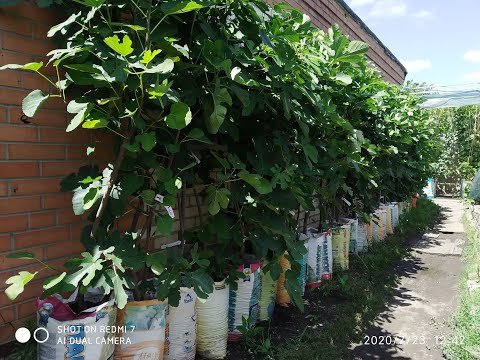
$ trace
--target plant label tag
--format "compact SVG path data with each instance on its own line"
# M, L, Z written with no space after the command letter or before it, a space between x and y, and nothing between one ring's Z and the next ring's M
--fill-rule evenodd
M165 206L165 208L169 216L173 219L175 217L173 209L171 206Z
M201 161L200 160L193 152L191 154L194 158L197 164L200 164Z
M164 198L165 197L159 194L158 193L155 197L155 200L158 202L163 203Z
M346 199L343 197L342 196L342 200L349 206L351 206L351 202L350 202Z
M176 246L181 245L181 241L177 241L167 244L162 245L161 248L163 250L167 248Z

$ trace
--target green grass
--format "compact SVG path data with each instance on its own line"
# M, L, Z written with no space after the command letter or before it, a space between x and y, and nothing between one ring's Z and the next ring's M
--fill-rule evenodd
M393 265L400 260L412 258L408 250L408 245L405 240L425 230L439 214L439 207L431 201L426 199L419 199L417 207L413 209L403 218L394 235L390 236L382 242L374 243L367 253L360 256L350 256L350 270L342 274L336 274L331 283L325 282L324 286L314 291L319 291L318 296L314 296L317 302L309 306L319 307L330 314L324 318L318 317L323 326L315 329L307 328L300 337L289 340L278 346L275 358L288 360L301 359L332 359L339 360L348 358L350 344L360 342L364 332L382 310L391 298L395 287L398 283L399 276L392 271ZM342 301L332 301L332 296ZM329 306L324 306L328 299Z
M452 331L444 345L444 353L447 358L453 360L471 360L480 358L480 290L472 294L467 287L467 283L468 279L480 281L480 234L473 224L468 221L465 215L463 219L464 227L468 239L468 243L464 250L464 269L460 286L460 304L459 309L452 320Z

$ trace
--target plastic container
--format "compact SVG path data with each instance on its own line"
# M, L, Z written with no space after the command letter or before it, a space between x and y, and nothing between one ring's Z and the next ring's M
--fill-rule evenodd
M228 326L229 290L229 286L225 284L225 280L214 283L214 290L206 300L198 299L197 304L197 354L206 359L225 359L227 350Z
M323 239L324 239L322 246L322 254L321 258L322 268L322 280L328 280L332 279L333 275L333 255L332 240L332 236L331 232L324 232L323 235L324 235Z
M69 299L63 299L59 294L36 300L37 318L37 325L47 330L48 336L43 330L37 333L38 340L45 341L37 344L38 360L74 359L79 353L79 346L81 346L81 359L110 360L114 350L114 342L115 332L101 329L109 329L116 324L117 309L113 299L100 305L95 306L77 314L70 308L69 304L75 301L78 291L75 291ZM90 331L85 331L86 327Z
M325 242L325 237L324 233L319 233L313 229L309 229L308 235L307 246L307 267L306 286L310 288L319 287L321 282L323 269L322 268L322 260L323 246Z
M332 244L333 264L334 271L336 268L344 270L348 270L348 256L349 256L347 236L349 240L349 235L348 226L341 226L332 229Z
M386 211L385 212L385 224L386 234L388 235L393 234L392 215L392 211L390 205L384 205L386 206L382 206L382 210Z
M285 287L285 272L291 268L290 263L284 255L283 255L278 259L282 269L282 272L279 277L276 295L276 302L279 306L286 307L291 303L290 297Z
M367 240L368 225L364 223L359 222L357 230L357 248L358 252L367 252L368 250L368 238Z
M237 328L243 324L243 318L249 318L251 326L255 325L259 317L259 306L261 285L260 280L261 262L253 262L255 263L241 265L236 271L244 273L244 279L238 279L237 282L238 288L235 290L230 287L229 298L228 323L228 341L237 341L241 339L242 334Z
M309 238L306 234L299 234L299 241L302 241L307 251L305 253L301 259L297 260L297 262L300 266L300 273L298 278L298 282L300 286L302 293L302 297L304 294L307 281L307 268L308 250L308 246L307 242Z
M196 305L197 296L192 288L180 288L180 294L181 298L177 307L168 306L166 316L166 335L164 356L165 360L194 360L196 352L197 322Z
M121 327L125 326L128 331L117 333L117 337L125 338L115 348L114 360L118 360L145 359L145 358L162 360L164 358L165 326L166 321L165 314L168 305L166 301L150 300L128 302L126 306L122 309L118 309L117 316L117 326Z
M278 280L274 280L269 272L265 273L262 269L261 274L261 288L259 306L259 320L262 321L269 320L273 314L275 306L276 292L277 290Z

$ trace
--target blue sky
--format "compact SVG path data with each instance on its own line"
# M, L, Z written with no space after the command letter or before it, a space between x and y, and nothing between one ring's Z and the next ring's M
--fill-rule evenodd
M346 0L350 6L379 38L401 61L409 71L408 79L431 84L440 84L444 85L480 83L480 0Z

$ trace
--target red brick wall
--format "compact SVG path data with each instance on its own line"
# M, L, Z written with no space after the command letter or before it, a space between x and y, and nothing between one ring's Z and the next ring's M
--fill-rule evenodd
M396 60L391 57L386 49L365 29L365 25L351 16L349 12L345 9L339 1L335 0L285 0L291 5L303 11L310 16L312 23L319 28L325 30L329 28L332 24L338 24L343 32L349 35L351 39L365 42L370 45L368 56L377 66L386 80L390 82L400 84L404 81L406 74L405 68Z
M82 251L82 246L78 240L81 227L81 219L73 214L71 207L71 194L60 193L59 183L62 178L90 161L100 161L104 164L111 156L111 144L98 147L89 161L86 155L86 145L96 142L90 133L82 130L71 133L65 133L66 121L65 104L61 101L48 101L41 112L32 119L30 124L24 124L20 119L22 115L21 104L23 97L33 89L51 90L48 82L32 73L20 71L0 71L0 316L0 344L12 338L14 327L23 325L26 317L34 313L33 298L41 292L40 281L33 282L14 302L9 301L3 291L6 287L5 280L19 270L35 271L42 267L33 261L6 259L6 254L16 251L31 251L41 260L55 267L61 267L65 259ZM9 63L23 64L34 61L45 61L44 55L56 46L46 38L46 31L60 19L48 11L40 9L27 2L14 7L0 8L0 66ZM38 280L52 275L52 271L43 271L37 276ZM53 77L54 72L49 68L46 73Z
M47 82L31 73L20 71L0 71L0 78L0 344L12 339L15 327L23 326L26 318L34 313L33 303L34 297L41 293L41 280L53 274L49 271L43 271L14 302L8 300L3 291L6 287L5 280L20 270L35 271L42 267L33 261L6 259L6 254L17 251L31 251L41 260L57 268L61 267L65 259L77 254L83 250L78 238L82 227L82 219L74 215L71 209L71 195L59 192L59 182L63 177L89 162L96 162L103 167L111 157L112 144L107 143L97 144L89 131L77 130L73 133L65 133L67 121L64 103L58 100L47 102L43 110L30 120L32 124L24 124L20 119L22 115L21 102L24 96L33 89L52 90ZM44 55L56 46L45 36L48 29L60 19L47 10L38 9L28 2L12 7L0 8L0 66L9 63L23 64L34 61L45 61ZM309 13L315 25L325 28L331 23L336 22L353 37L372 43L366 32L344 12L334 0L306 0L300 3L290 0L292 4ZM369 56L385 71L388 81L403 82L403 76L397 64L386 57L382 47L374 44ZM188 191L185 228L198 225L200 221L194 196ZM163 244L176 240L177 234L168 237L155 239L153 246L159 249ZM96 144L96 150L89 160L86 155L86 145ZM318 221L317 214L311 214L310 223ZM54 76L54 71L50 68L46 74ZM178 219L174 229L179 230Z

